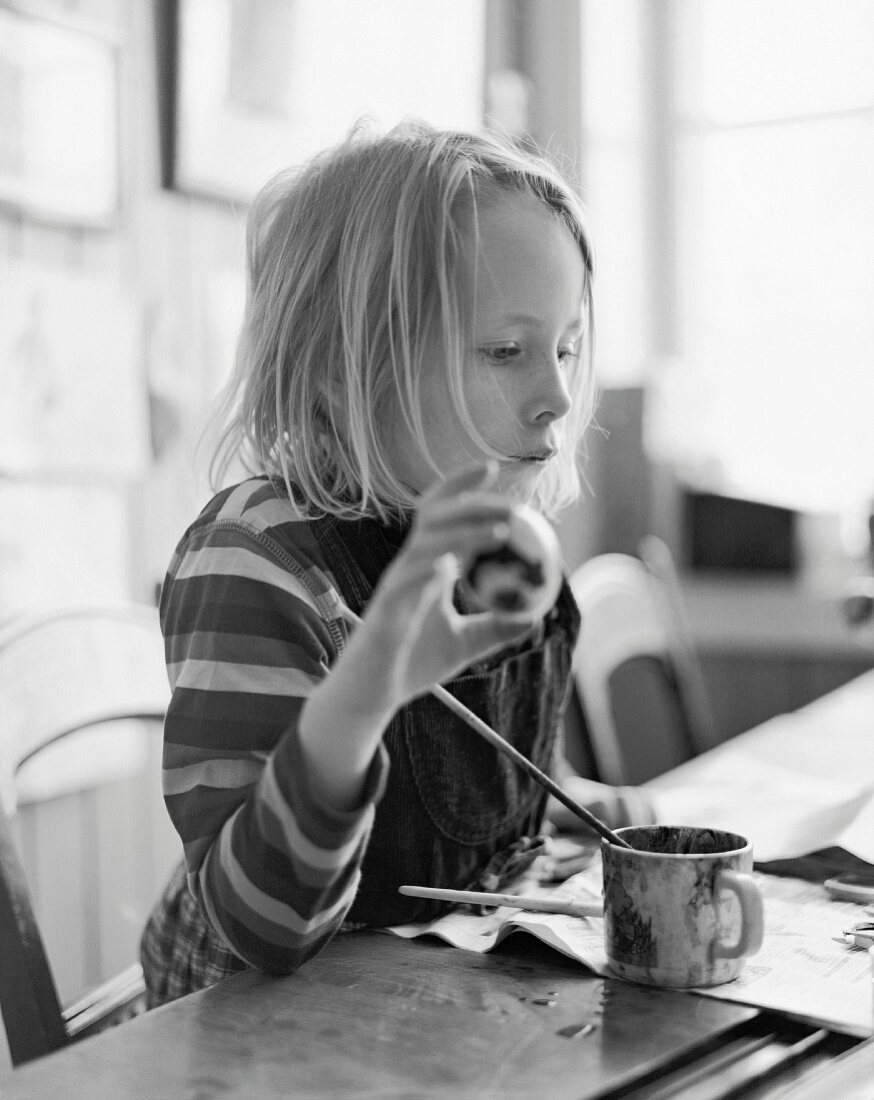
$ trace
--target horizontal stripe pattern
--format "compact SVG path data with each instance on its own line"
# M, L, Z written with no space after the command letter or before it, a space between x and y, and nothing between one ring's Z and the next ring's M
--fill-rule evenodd
M168 665L168 673L174 686L199 691L234 692L244 692L305 698L320 679L299 669L204 659L190 659L183 662Z
M347 628L337 623L339 599L307 523L294 518L286 501L268 480L255 478L218 494L189 528L173 556L162 593L161 616L172 695L165 726L164 801L185 848L188 884L219 939L244 961L270 971L288 972L313 953L339 928L357 890L361 863L389 765L383 749L374 761L360 808L340 813L319 802L310 790L296 728L304 700L328 673Z

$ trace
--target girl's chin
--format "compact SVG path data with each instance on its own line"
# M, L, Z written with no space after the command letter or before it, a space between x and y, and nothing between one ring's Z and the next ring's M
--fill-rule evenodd
M544 472L544 467L519 463L510 466L502 467L498 475L496 487L500 493L517 503L530 504Z

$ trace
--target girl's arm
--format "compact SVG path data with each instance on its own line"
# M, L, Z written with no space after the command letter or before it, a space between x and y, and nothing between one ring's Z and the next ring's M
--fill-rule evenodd
M480 467L450 477L422 497L412 530L399 556L386 571L348 645L329 678L309 697L301 715L300 734L314 789L330 803L342 809L359 802L364 780L389 719L401 706L438 683L451 678L473 662L522 639L534 625L509 622L491 614L461 615L453 608L453 593L457 575L457 561L499 546L506 537L511 505L506 499L486 491L494 476L490 468Z
M496 544L508 504L478 490L486 478L483 472L456 478L427 498L399 557L389 569L343 653L337 658L336 623L328 620L332 598L316 599L289 568L287 547L272 549L268 532L250 530L257 509L247 500L226 502L192 529L166 583L161 606L173 692L165 729L165 799L184 844L190 884L213 928L239 956L260 969L289 972L317 951L339 927L355 895L374 813L388 767L380 739L390 717L404 702L487 653L520 638L527 628L495 621L492 616L459 617L450 602L454 580L446 556Z
M303 702L327 676L342 644L342 625L331 619L331 591L319 592L299 579L313 563L295 542L302 525L284 539L262 519L265 507L257 482L241 502L223 501L188 532L165 582L161 609L172 695L165 725L164 774L165 801L184 846L190 886L211 926L236 954L259 969L289 972L311 955L338 929L356 893L359 869L387 768L384 754L375 754L356 806L341 810L319 798L309 783L309 770L297 733Z

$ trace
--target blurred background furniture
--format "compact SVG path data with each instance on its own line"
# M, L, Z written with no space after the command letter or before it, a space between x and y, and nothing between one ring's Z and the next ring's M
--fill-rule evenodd
M156 610L128 604L69 608L18 616L0 631L0 1000L11 1063L15 1065L47 1053L142 1009L144 988L136 949L145 917L179 853L178 841L162 808L160 790L160 736L169 693Z
M670 552L662 541L650 535L641 542L640 557L617 553L597 555L578 567L571 576L571 585L583 619L574 659L574 680L583 728L599 780L616 785L642 783L680 764L714 744L717 737L705 686L685 619L680 592ZM567 757L578 766L571 749Z
M846 586L843 598L843 610L846 621L852 627L862 627L874 621L874 576L860 576L853 578Z

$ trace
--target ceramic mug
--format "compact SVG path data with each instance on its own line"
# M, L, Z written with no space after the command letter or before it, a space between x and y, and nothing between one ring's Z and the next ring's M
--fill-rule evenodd
M705 987L729 982L740 974L746 958L761 948L764 926L762 897L751 874L753 863L752 845L743 836L717 829L655 825L618 829L617 833L632 846L630 850L602 840L605 949L611 971L624 978L649 985L677 988Z

